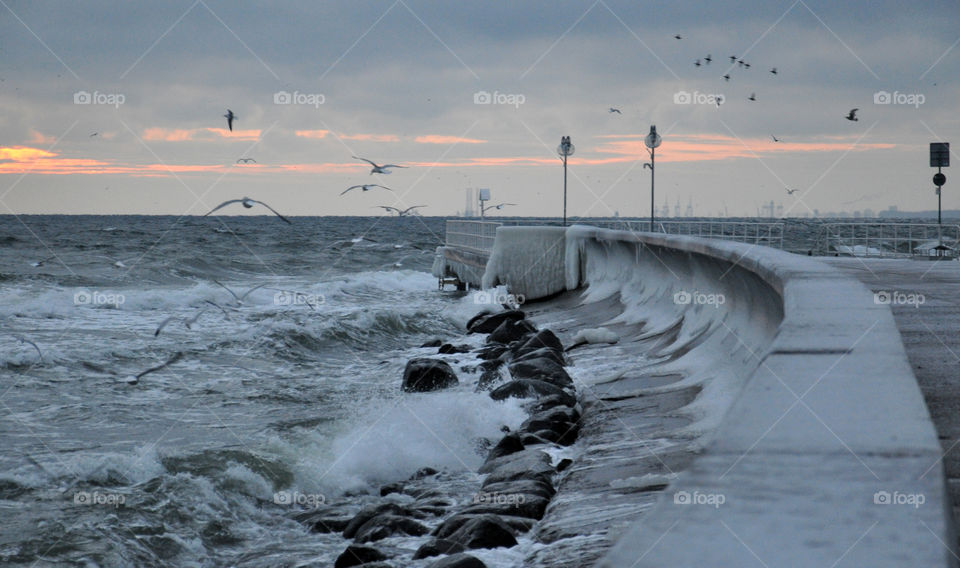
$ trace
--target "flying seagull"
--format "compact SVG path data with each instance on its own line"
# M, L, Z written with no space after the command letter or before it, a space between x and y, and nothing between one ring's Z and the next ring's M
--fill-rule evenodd
M738 62L739 67L744 67L745 63L743 60L738 60L737 64Z
M701 65L700 59L697 59L694 64L696 67L700 67Z
M235 299L238 305L242 305L247 296L254 291L266 285L266 283L260 284L251 288L241 295L238 296L235 292L225 285L218 281L214 279L213 281L220 286L227 290Z
M232 110L228 109L227 110L227 114L223 115L227 120L229 129L232 133L232 127L233 121L238 118L237 117L233 112Z
M255 159L251 158L239 158L236 163L245 163L243 164L250 163L257 163Z
M756 101L756 98L755 93L751 93L750 97L748 97L748 100L752 101Z
M680 34L676 34L674 37L675 39L680 40L682 39L682 36Z
M773 142L780 142L780 139L773 135L771 135L771 137L773 140Z
M183 352L176 352L172 357L165 362L157 366L148 369L136 375L127 376L125 380L126 384L136 385L139 381L139 379L148 374L163 369L172 364L180 360L183 356Z
M289 224L293 223L264 202L252 199L248 197L243 197L245 198L225 201L203 216L208 216L218 210L228 205L235 203L241 203L246 208L251 208L256 204L262 205L272 212L282 220Z
M744 66L746 69L750 69L751 65L748 63L744 62Z
M709 53L704 59L704 61L708 64L710 64L712 61L712 57Z
M31 345L37 352L41 362L43 359L43 355L39 347L34 342L19 335L14 335L15 338L21 342Z
M613 107L610 107L609 109L609 113L613 113L622 114L621 110Z
M381 166L370 160L362 157L352 156L353 158L365 161L373 166L370 172L371 175L375 173L386 174L392 173L386 169L388 168L407 168L404 166L389 164L383 165Z
M730 75L728 74L726 74L722 77L728 82L730 79Z
M193 317L184 319L183 322L185 327L189 330L192 326L206 310L205 308L197 312ZM171 322L177 318L172 316L166 318L160 322L154 333L155 337L159 336L162 330Z
M93 132L93 133L89 135L89 137L93 137L98 135L100 133L96 132Z
M845 117L847 120L852 121L857 121L859 120L856 114L859 109L857 108L853 108Z
M737 61L737 56L733 55L732 55L730 56L729 57L731 65Z
M353 189L359 188L365 192L375 187L383 188L390 191L394 191L391 188L377 184L364 184L362 185L356 185L352 186L341 192L341 196L345 194ZM389 173L388 171L384 173Z
M401 217L405 216L410 215L412 210L419 208L426 207L426 205L421 205L417 206L413 206L406 208L408 209L401 210L397 208L389 206L376 206L382 208L388 211L394 211Z
M777 68L775 67L773 67L770 71L771 74L777 75L778 73Z
M791 195L796 192L800 190L796 189L785 188L788 195Z

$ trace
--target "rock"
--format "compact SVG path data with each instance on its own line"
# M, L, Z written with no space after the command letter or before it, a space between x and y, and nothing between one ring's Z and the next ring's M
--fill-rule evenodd
M521 479L521 480L485 484L482 490L487 493L507 494L516 493L539 496L549 500L555 495L556 491L550 483L534 480Z
M318 533L338 533L343 531L352 519L348 517L334 517L332 518L325 518L317 519L312 523L311 528L312 531Z
M522 443L528 448L539 444L551 444L556 443L530 433L521 433L521 439Z
M577 410L563 406L558 406L532 415L519 428L519 432L531 433L551 441L565 445L570 445L575 441L579 431L579 423L580 415ZM551 434L544 436L544 432L550 432Z
M363 509L354 516L343 530L343 534L344 538L353 539L356 535L358 530L367 522L377 516L386 514L391 515L422 518L426 516L418 512L394 503L385 503L378 506L370 506Z
M382 497L388 495L392 493L403 493L405 482L401 481L387 484L380 487L380 494Z
M457 377L450 365L441 360L425 358L416 358L409 360L403 374L402 389L406 392L428 392L438 390L459 384Z
M447 539L461 544L468 549L510 547L516 546L517 542L512 530L505 522L495 515L485 514L470 519L450 535Z
M446 539L468 522L473 519L483 516L475 514L458 514L445 521L430 534L438 538ZM494 516L510 530L514 536L530 531L537 521L529 518L506 516Z
M435 539L426 543L419 548L413 556L414 560L435 556L460 553L465 551L466 547L460 543L444 539Z
M561 366L566 366L567 363L563 355L550 348L541 348L530 351L526 351L523 355L513 358L512 361L517 362L532 359L547 358L553 360Z
M484 390L489 390L496 383L500 381L503 377L500 371L500 368L504 362L496 360L481 362L480 368L482 372L477 384L477 391Z
M543 329L530 338L521 346L515 352L515 357L519 357L525 354L545 347L553 350L557 352L562 356L563 350L562 344L553 332L548 329Z
M475 557L468 554L456 554L440 560L429 565L427 568L486 568L486 565L481 561Z
M504 400L511 397L520 398L538 398L542 396L548 396L555 395L561 397L565 405L572 406L576 405L576 400L574 396L568 393L561 388L548 382L532 379L516 379L498 387L490 393L491 398L495 400Z
M485 360L491 360L496 359L505 353L509 351L509 346L496 344L485 346L476 351L478 358Z
M442 339L436 338L423 343L420 347L425 348L440 347L443 343Z
M547 396L541 398L529 408L531 414L535 414L546 410L560 406L564 406L573 408L577 405L573 404L568 404L568 399L564 396Z
M388 514L383 514L375 516L362 525L356 532L355 541L361 543L378 541L396 535L422 536L428 533L429 529L421 523L407 517Z
M562 458L556 467L557 472L561 472L567 469L573 462L573 460L569 458Z
M524 450L524 446L520 439L519 433L510 433L505 436L491 449L486 458L486 462Z
M334 568L347 568L383 560L387 558L383 553L371 547L351 545L335 560Z
M477 471L481 474L490 473L505 467L516 467L522 469L536 470L540 464L544 464L548 467L543 471L553 471L550 467L552 460L549 454L538 449L526 449L501 457L486 461Z
M439 346L438 354L466 353L470 351L470 346L465 344L457 345L447 343Z
M468 322L467 327L468 333L491 333L503 322L509 320L521 320L526 316L521 310L506 310L498 312L475 317Z
M533 325L526 320L507 320L502 323L492 332L488 336L486 340L488 344L492 343L507 344L521 339L535 332L536 330Z
M411 481L415 480L419 480L429 476L435 475L439 473L439 471L431 467L423 467L418 470L409 478Z
M467 321L466 328L468 330L475 325L478 321L491 314L495 311L491 308L485 308Z
M562 388L573 385L572 379L565 370L564 367L551 358L542 357L534 359L527 359L520 361L513 361L508 367L512 376L517 379L535 379L548 382Z
M542 518L549 503L549 499L536 495L529 495L522 493L501 493L485 492L480 495L481 502L466 507L461 514L482 514L487 513L529 518L538 520Z

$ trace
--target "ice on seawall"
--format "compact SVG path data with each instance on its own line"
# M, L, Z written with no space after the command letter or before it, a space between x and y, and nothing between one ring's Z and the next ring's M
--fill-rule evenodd
M482 282L482 288L493 288L499 285L505 285L511 293L518 295L522 294L528 299L536 299L550 296L566 290L564 270L566 250L565 227L543 226L534 227L498 227L494 248L491 253Z

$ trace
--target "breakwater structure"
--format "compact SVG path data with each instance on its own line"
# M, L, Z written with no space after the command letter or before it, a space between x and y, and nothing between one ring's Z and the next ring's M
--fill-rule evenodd
M562 557L563 546L578 547L576 523L593 522L609 544L597 555L596 566L957 566L956 541L943 464L944 453L890 309L857 280L820 261L764 246L765 242L604 229L590 226L500 226L473 228L459 224L459 233L438 249L433 273L479 289L501 286L529 301L564 297L568 322L556 328L561 339L569 340L579 327L613 329L619 336L619 350L636 348L638 364L589 378L573 371L584 402L580 442L582 453L565 471L571 489L564 498L565 480L536 532L545 544L540 561ZM616 423L634 424L630 413L658 413L660 426L646 429L647 442L614 444ZM636 506L618 516L619 504L633 498ZM682 392L664 407L657 400Z

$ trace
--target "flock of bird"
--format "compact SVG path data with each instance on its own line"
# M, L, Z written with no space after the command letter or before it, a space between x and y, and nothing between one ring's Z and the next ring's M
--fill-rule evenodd
M730 55L729 59L731 67L735 65L741 69L750 70L751 64L743 59L735 55ZM705 65L710 65L713 61L712 54L707 54L705 57L696 59L693 64L695 67L699 68ZM859 108L853 108L843 117L849 121L855 122L859 121L857 114ZM608 113L622 115L622 111L618 108L614 107L609 107ZM728 69L721 77L725 82L729 82L732 77ZM725 101L725 97L716 97L715 102L716 107L719 108ZM755 102L758 100L755 92L752 92L747 98L748 101ZM777 67L773 67L769 69L769 73L776 76L780 73ZM781 142L781 139L776 136L771 134L772 141L776 143ZM683 40L682 34L676 34L672 37L678 41ZM797 191L797 189L786 188L787 194L791 195Z

